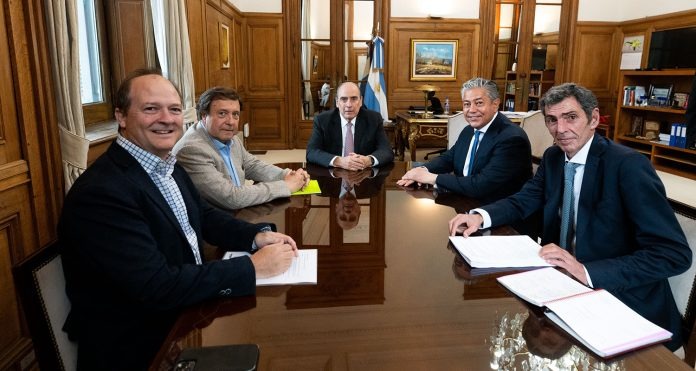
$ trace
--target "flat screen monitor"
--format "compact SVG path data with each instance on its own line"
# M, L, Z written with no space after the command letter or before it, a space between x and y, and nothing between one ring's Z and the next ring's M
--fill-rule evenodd
M696 27L682 28L652 32L648 61L648 69L655 69L690 68L696 68Z

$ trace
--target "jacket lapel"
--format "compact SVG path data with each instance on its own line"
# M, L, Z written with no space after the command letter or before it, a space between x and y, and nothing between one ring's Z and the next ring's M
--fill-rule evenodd
M599 169L601 157L606 149L606 144L601 136L595 134L588 155L585 166L580 196L578 202L576 233L576 256L578 247L586 246L585 242L590 219L590 215L596 194L597 190L597 185L602 183Z
M151 200L162 212L170 223L174 224L181 235L185 238L185 235L177 219L166 200L152 180L139 163L124 149L121 146L114 142L108 150L109 154L114 161L122 170L125 176L143 190Z

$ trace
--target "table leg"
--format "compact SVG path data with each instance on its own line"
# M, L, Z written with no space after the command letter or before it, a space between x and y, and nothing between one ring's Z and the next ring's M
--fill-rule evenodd
M420 137L419 129L419 125L417 123L411 126L410 127L410 132L408 136L408 141L410 149L411 161L416 161L416 142Z

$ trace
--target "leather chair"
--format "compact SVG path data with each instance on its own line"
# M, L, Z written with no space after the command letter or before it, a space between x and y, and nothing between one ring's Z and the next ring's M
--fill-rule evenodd
M685 362L693 368L696 362L696 331L693 330L696 323L696 265L694 260L691 267L685 272L677 276L671 277L669 279L670 286L678 308L682 315L685 332L684 333L684 338L686 342L684 349ZM691 249L696 259L696 208L674 201L670 200L670 202L675 211L676 216L687 238L687 241Z
M531 145L533 162L538 165L540 162L544 152L550 146L554 145L554 140L547 128L545 123L543 114L539 110L523 118L520 124L521 128L525 131L529 139Z
M40 369L45 370L75 370L77 362L77 344L69 340L67 334L61 330L70 309L70 302L65 292L65 282L59 245L54 243L32 255L12 269L14 278L32 338Z
M447 129L448 142L447 149L451 149L456 142L460 134L465 127L470 124L466 121L463 111L448 118Z

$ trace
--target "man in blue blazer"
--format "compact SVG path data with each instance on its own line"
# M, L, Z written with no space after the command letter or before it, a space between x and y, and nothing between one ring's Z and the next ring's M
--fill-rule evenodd
M289 236L270 231L269 224L251 224L236 219L204 202L184 170L179 166L170 151L183 132L183 113L180 94L174 85L154 70L138 70L123 81L115 99L115 115L119 125L119 136L106 152L77 179L66 197L58 228L67 293L72 305L63 330L78 344L78 370L145 370L152 360L182 309L207 299L255 294L255 278L276 275L286 271L296 253L296 244ZM205 262L201 252L204 241L228 250L255 252L251 256L221 261Z
M327 111L315 116L312 134L308 142L306 156L307 162L316 164L326 167L337 167L352 170L361 170L369 167L380 166L393 162L393 154L390 143L384 131L382 116L378 113L362 107L362 101L359 88L355 83L345 82L338 87L336 95L336 102L337 108ZM346 148L347 128L353 145L352 150Z
M532 175L531 145L525 132L497 110L500 102L497 86L493 81L475 77L464 84L461 91L465 118L469 124L461 133L453 147L423 166L408 170L396 184L409 187L413 183L434 185L438 190L450 191L489 202L503 198L517 192Z
M691 265L692 254L685 237L667 200L664 187L648 159L642 154L613 142L595 133L599 120L597 100L592 92L575 84L569 83L551 88L541 100L540 108L544 114L547 126L557 145L546 150L536 174L517 194L465 214L458 214L449 224L451 234L462 232L466 237L480 228L510 223L539 210L543 211L543 228L541 256L548 262L564 269L579 281L592 287L606 289L642 316L673 333L673 337L666 347L675 351L682 343L681 318L675 303L667 278L685 272ZM568 177L574 184L567 196L573 211L568 219L570 223L567 242L561 242L561 215L565 166L570 168Z

